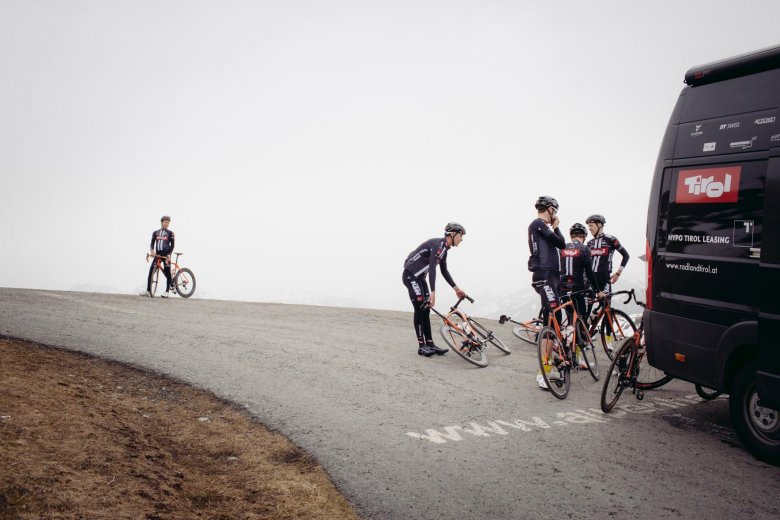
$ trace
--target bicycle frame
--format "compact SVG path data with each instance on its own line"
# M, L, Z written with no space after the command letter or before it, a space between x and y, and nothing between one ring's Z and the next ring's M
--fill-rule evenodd
M588 333L592 336L597 332L604 318L606 319L609 326L613 333L618 332L621 336L625 336L623 329L618 320L615 319L612 313L611 298L621 294L627 294L628 297L624 304L630 302L632 298L635 299L634 289L627 291L623 291L607 294L603 300L591 299L589 303L603 302L603 304L596 317L592 320Z
M429 309L442 318L445 324L457 331L463 338L471 343L475 342L484 347L490 339L482 340L471 328L469 323L473 321L466 313L458 308L461 302L466 299L473 303L473 299L467 296L458 300L456 304L451 307L449 312L445 315L439 312L435 308L431 307ZM467 324L463 328L451 318L456 315L461 321L462 324ZM490 331L489 337L492 337L492 331Z

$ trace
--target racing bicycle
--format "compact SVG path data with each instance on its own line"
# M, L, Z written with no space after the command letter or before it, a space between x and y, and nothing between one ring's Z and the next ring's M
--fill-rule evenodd
M586 325L577 312L573 296L592 291L587 290L577 291L562 296L562 304L550 310L547 324L541 328L538 334L537 347L539 366L548 389L557 399L564 399L568 394L570 386L571 370L579 370L579 365L576 353L578 349L593 379L597 381L599 377L598 359L595 354L595 349ZM547 284L547 280L539 280L531 285L537 289L541 289ZM566 312L561 314L561 320L565 317L568 324L564 329L558 319L559 310Z
M640 319L638 328L617 350L605 378L601 396L601 408L604 413L610 412L626 389L630 389L638 400L642 400L644 396L644 391L661 387L673 379L670 375L665 374L650 366L646 358L646 346L643 321ZM644 303L635 300L638 305L645 307Z
M189 298L194 292L196 285L195 277L192 271L188 268L179 267L178 260L184 253L174 253L176 258L171 261L171 276L176 293L183 298ZM167 282L164 272L164 263L167 257L159 255L152 255L146 254L147 263L152 256L153 258L154 266L151 278L151 296L154 297L161 283L164 287ZM162 283L159 282L162 277Z
M544 325L541 310L536 318L523 322L516 321L505 315L501 315L499 319L499 323L502 324L509 322L517 325L511 330L514 336L523 341L532 345L536 345L538 337L538 333Z
M637 328L634 322L625 312L613 308L611 302L612 297L624 294L628 296L624 304L629 303L633 298L636 302L634 288L629 291L622 291L611 293L607 293L602 300L594 299L588 301L589 305L601 302L591 319L588 331L590 335L603 349L611 361L615 347L635 333Z
M465 296L457 301L446 315L439 312L431 306L431 310L441 318L444 323L440 328L440 332L444 340L453 351L465 360L479 367L484 367L488 365L488 359L485 352L488 345L492 345L507 354L511 353L510 349L488 329L462 310L458 308L464 299L474 304L473 298Z

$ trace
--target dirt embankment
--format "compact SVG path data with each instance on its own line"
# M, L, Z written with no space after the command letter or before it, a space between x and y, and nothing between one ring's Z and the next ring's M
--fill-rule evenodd
M353 508L338 492L317 463L281 435L269 431L242 412L210 394L157 375L147 373L116 363L18 341L0 339L0 519L79 518L187 519L198 518L358 518Z

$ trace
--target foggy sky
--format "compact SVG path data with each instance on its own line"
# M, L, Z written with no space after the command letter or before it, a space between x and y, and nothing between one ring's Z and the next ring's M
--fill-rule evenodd
M459 285L479 300L529 290L527 230L538 194L550 194L558 198L563 229L597 211L607 216L606 232L616 235L633 255L623 279L642 279L648 189L661 139L688 67L776 44L780 2L655 1L647 2L386 1L0 1L0 168L3 202L0 206L0 286L52 289L94 289L133 293L144 288L148 266L143 258L161 214L171 215L178 248L198 278L197 297L411 309L400 276L404 258L421 241L442 234L445 222L456 220L469 231L461 247L450 252L449 267ZM453 292L442 282L438 297L453 300Z

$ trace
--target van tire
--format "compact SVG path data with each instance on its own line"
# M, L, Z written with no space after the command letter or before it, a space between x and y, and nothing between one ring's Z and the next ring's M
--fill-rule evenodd
M749 363L739 371L734 381L729 401L730 414L737 433L740 439L750 452L760 459L773 464L780 465L780 415L777 410L760 407L757 394L756 366Z

